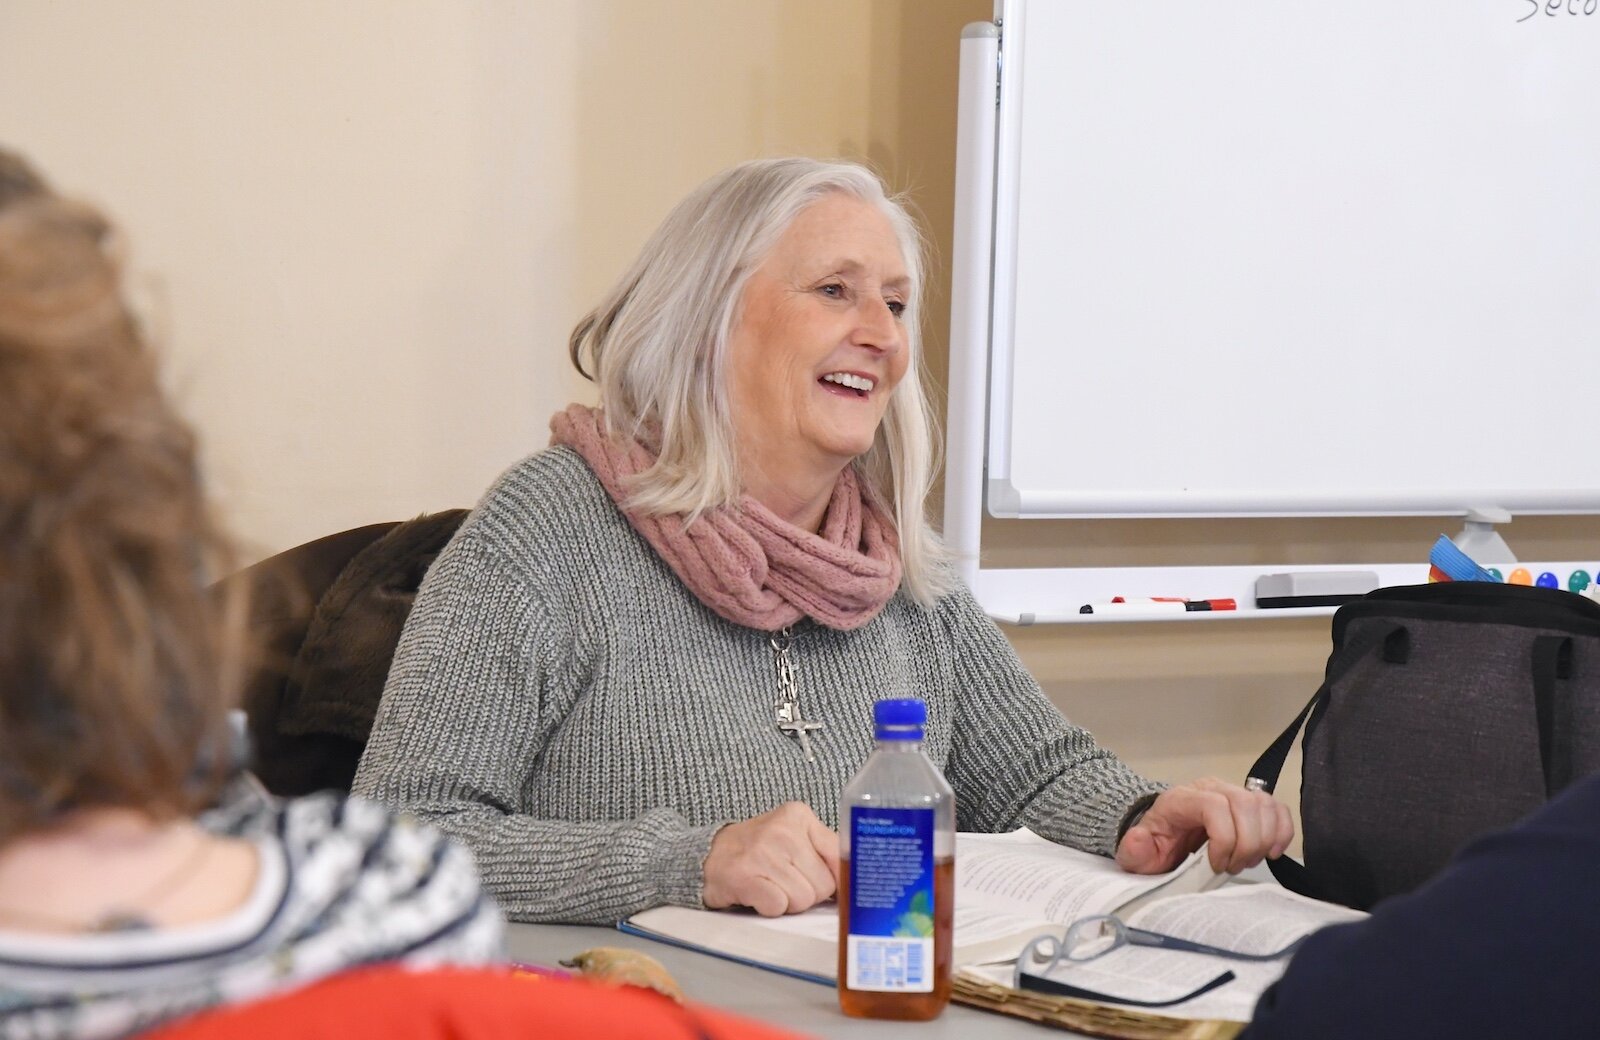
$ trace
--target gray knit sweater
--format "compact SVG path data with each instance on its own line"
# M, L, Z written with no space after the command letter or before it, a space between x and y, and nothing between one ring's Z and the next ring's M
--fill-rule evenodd
M1158 786L1137 776L1055 709L965 588L926 609L899 593L871 623L848 633L800 622L791 648L801 716L826 723L812 738L818 761L807 763L796 741L774 729L775 664L768 634L727 622L702 605L625 519L576 452L558 446L527 458L498 481L429 570L402 635L354 790L417 815L465 841L475 851L484 884L512 919L609 923L655 904L701 905L702 866L717 828L795 800L806 802L832 827L841 790L872 750L872 705L879 698L916 696L928 701L927 753L955 788L960 830L1002 831L1024 826L1073 847L1109 854L1129 806Z

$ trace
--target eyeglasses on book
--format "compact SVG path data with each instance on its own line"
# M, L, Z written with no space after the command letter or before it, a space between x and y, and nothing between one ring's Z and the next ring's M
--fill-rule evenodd
M1303 936L1279 950L1267 953L1247 953L1130 926L1114 915L1095 915L1074 921L1061 936L1047 932L1034 938L1017 958L1013 979L1014 988L1144 1007L1164 1007L1184 1002L1222 986L1236 977L1232 971L1226 971L1191 992L1168 1000L1146 1001L1119 997L1082 988L1049 977L1058 966L1091 962L1127 945L1210 955L1239 961L1262 962L1273 961L1291 955L1304 941Z

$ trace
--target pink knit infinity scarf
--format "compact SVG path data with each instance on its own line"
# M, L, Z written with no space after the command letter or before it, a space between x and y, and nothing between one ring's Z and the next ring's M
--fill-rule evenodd
M687 528L679 515L650 516L626 509L622 478L641 472L656 461L650 449L636 442L620 444L604 436L599 411L575 404L551 418L552 443L569 445L582 456L629 521L704 605L734 623L764 631L778 631L807 615L828 628L847 630L859 627L873 619L898 589L902 572L894 523L861 488L852 467L845 467L835 486L819 536L788 523L753 498L744 495L738 508L723 506L708 512Z

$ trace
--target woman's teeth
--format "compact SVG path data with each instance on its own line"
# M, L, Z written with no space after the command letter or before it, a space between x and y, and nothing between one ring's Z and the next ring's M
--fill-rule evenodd
M822 380L844 386L848 388L863 392L870 392L876 384L872 379L854 374L842 373L830 373L823 376Z

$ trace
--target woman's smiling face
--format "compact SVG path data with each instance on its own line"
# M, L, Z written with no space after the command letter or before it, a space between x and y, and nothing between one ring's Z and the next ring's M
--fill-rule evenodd
M748 279L730 344L729 394L739 453L748 481L758 473L773 481L789 473L804 477L830 469L834 474L870 448L893 391L907 371L910 359L902 317L914 291L906 272L899 241L887 217L874 206L847 194L832 194L807 207L796 217L758 269Z

